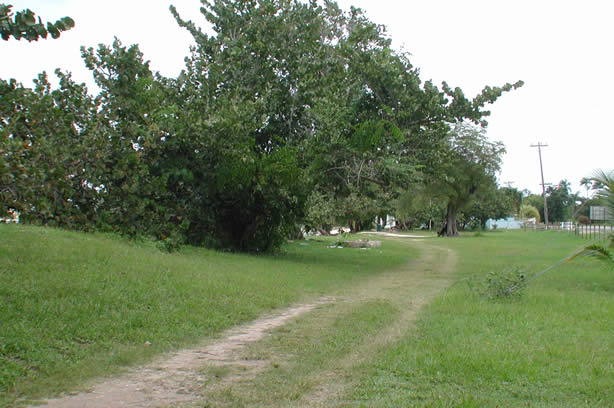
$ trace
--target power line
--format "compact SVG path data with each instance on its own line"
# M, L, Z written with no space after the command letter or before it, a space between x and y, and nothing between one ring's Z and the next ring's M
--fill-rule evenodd
M548 147L548 145L547 144L543 144L539 141L537 145L531 145L531 147L538 147L540 165L541 175L541 183L543 192L544 206L544 208L545 224L547 229L547 227L549 223L548 214L547 200L545 187L546 187L544 180L543 168L541 150L542 147Z

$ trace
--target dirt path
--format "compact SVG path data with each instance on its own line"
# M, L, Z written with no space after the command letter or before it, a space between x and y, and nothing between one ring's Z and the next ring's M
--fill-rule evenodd
M417 235L403 234L387 232L375 232L369 231L371 232L361 232L358 234L369 235L377 235L382 236L399 238L418 239L428 239L433 238L433 237L426 235Z
M250 403L250 393L260 386L257 381L259 375L274 370L273 358L261 357L271 354L270 345L265 341L260 341L271 331L309 312L312 325L324 324L344 312L366 302L381 299L393 304L400 312L394 323L383 329L340 359L331 359L322 369L309 373L303 380L311 386L291 403L287 401L277 401L275 395L267 396L266 406L327 407L343 405L346 393L355 383L352 374L354 367L367 363L380 351L402 338L413 325L420 309L449 285L456 259L453 252L432 246L421 240L412 240L421 250L421 257L403 269L378 275L353 287L348 288L332 297L321 298L312 303L294 306L274 315L265 317L223 333L218 341L174 353L146 366L93 386L88 392L45 401L52 408L110 408L119 407L142 408L150 407L203 406L204 400L208 401L205 406L226 406L223 396L219 400L215 397L231 391L243 402L239 406L264 406L262 399ZM292 330L301 330L301 319ZM387 238L408 242L406 237ZM300 365L296 369L297 375L302 372Z
M452 283L451 279L457 260L454 252L428 245L420 240L411 240L422 249L422 255L419 260L412 262L405 271L385 274L367 282L349 295L352 302L365 302L381 298L391 302L401 311L395 322L361 344L345 357L337 361L331 361L327 370L313 374L312 378L317 385L312 393L308 393L291 406L298 407L325 407L350 406L352 402L346 400L348 391L360 381L354 373L358 370L354 369L372 361L377 354L386 348L391 346L405 336L414 325L421 309ZM407 235L400 238L406 239Z
M410 333L422 308L451 284L457 256L450 250L438 247L423 240L409 240L405 237L387 238L420 248L421 255L404 268L381 274L350 287L336 294L336 301L313 311L299 319L279 328L260 342L249 345L242 356L247 359L257 358L267 362L267 367L255 376L244 381L231 381L205 392L200 407L343 407L364 406L364 401L353 401L352 392L381 352L392 346ZM337 352L336 341L343 342L345 334L336 332L334 328L358 311L378 304L389 305L398 312L390 319L390 323L360 336L358 342L352 342L348 352ZM312 348L312 344L327 349L325 362L310 356L311 352L319 353ZM340 330L358 330L356 325L341 325ZM332 334L332 345L322 338Z
M127 407L133 408L164 407L188 402L199 399L201 388L212 379L199 374L199 368L206 365L225 367L232 366L244 368L239 375L225 378L225 382L242 380L254 374L265 365L264 361L252 361L239 358L237 352L249 344L261 340L268 331L283 325L289 320L311 311L318 306L327 303L334 302L334 298L324 297L312 303L294 306L272 316L264 317L245 325L234 328L224 333L219 341L191 349L182 350L148 365L116 378L108 380L94 386L87 392L67 396L62 398L46 400L48 408L104 408Z

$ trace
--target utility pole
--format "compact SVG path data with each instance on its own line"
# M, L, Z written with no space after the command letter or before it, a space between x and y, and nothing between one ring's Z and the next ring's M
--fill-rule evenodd
M531 145L531 147L538 147L540 165L541 175L541 182L543 193L544 203L544 207L545 225L547 230L548 228L548 224L549 222L548 217L548 213L547 200L545 188L546 185L544 181L543 168L541 150L542 147L548 147L548 145L546 144L542 144L539 141L537 145Z

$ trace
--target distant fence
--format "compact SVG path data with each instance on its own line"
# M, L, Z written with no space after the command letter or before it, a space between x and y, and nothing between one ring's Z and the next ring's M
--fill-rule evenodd
M611 225L601 225L595 224L587 225L568 222L561 223L546 225L542 223L538 224L530 224L528 223L524 225L525 230L544 230L567 231L574 234L589 240L594 240L607 239L614 231L614 227Z
M535 224L531 223L524 223L524 230L545 230L568 231L573 231L575 227L573 223L566 223L548 224L547 226L543 223L539 223Z
M597 239L597 240L604 239L608 238L613 232L613 226L609 225L591 225L575 224L573 231L575 234L583 237L586 239L592 240Z

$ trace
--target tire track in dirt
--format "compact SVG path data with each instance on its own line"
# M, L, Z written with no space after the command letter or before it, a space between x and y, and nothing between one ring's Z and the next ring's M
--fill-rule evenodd
M281 328L262 342L253 344L244 352L244 358L260 358L267 363L259 375L244 380L220 382L218 388L208 388L202 397L206 407L341 407L352 406L351 391L360 382L360 367L372 363L381 352L407 335L414 325L422 308L451 285L456 262L456 254L450 250L433 245L423 240L409 240L404 236L386 238L400 242L406 242L420 249L420 256L405 267L380 274L343 289L337 293L335 302L317 310L292 324L289 330ZM388 303L399 311L393 322L376 332L363 337L347 354L330 358L321 365L311 365L300 357L302 353L301 346L290 346L298 348L278 348L277 344L293 344L288 336L297 338L298 344L312 336L315 343L319 344L318 330L326 331L342 316L367 304L379 301Z
M48 408L105 408L126 407L133 408L162 407L190 402L199 399L204 387L211 382L211 378L201 374L199 368L206 366L214 366L239 368L238 373L224 378L224 382L243 381L254 375L266 365L264 361L240 359L239 352L249 344L257 342L263 338L267 332L311 311L318 306L336 301L330 297L322 297L314 302L293 306L277 314L264 317L247 324L225 331L217 342L179 351L145 366L131 371L124 375L110 379L91 387L90 391L55 399L44 400Z
M353 376L353 368L370 362L384 349L392 346L409 332L415 324L420 310L441 293L452 283L451 277L457 261L456 255L452 250L435 247L418 240L411 240L422 249L421 258L416 262L412 262L405 273L390 273L372 280L356 291L353 301L364 302L380 298L391 301L401 312L395 323L389 326L376 335L371 337L343 359L331 362L329 370L315 375L319 381L318 385L313 392L307 394L291 406L296 407L328 407L347 406L351 402L344 399L350 389L357 385L360 379Z
M414 323L421 308L436 296L451 283L449 279L456 261L454 252L426 244L423 240L412 240L422 251L419 259L411 262L405 269L383 273L342 291L335 297L323 297L311 303L297 305L222 333L219 340L205 343L197 347L178 351L145 366L94 385L86 392L43 401L51 408L113 408L118 407L139 408L202 405L209 395L229 389L237 390L251 387L258 375L271 368L271 360L250 358L245 349L249 346L260 347L259 343L269 332L325 304L335 304L318 314L326 315L349 305L381 299L392 303L401 311L397 321L360 345L348 355L339 360L333 360L322 370L311 374L312 390L291 404L285 402L282 406L271 401L271 406L324 407L344 405L344 396L357 380L352 380L352 367L369 362L382 350L406 335ZM410 241L405 237L387 237L395 240ZM221 375L215 375L217 369Z

